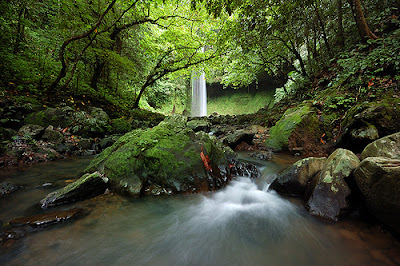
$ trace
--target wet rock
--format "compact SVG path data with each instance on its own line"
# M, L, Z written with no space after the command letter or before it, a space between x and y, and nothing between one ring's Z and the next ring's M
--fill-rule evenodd
M311 214L333 221L337 221L341 213L349 207L348 203L346 199L350 194L351 192L345 180L359 164L360 162L356 155L348 150L342 149L338 149L329 156L318 178L318 181L306 205L306 207Z
M348 111L343 123L343 133L341 136L339 141L341 146L348 148L356 152L361 152L367 144L368 144L382 136L385 136L400 131L400 109L397 104L387 103L367 103L360 106L355 106Z
M96 158L92 162L85 172L99 171L109 178L111 187L117 192L134 196L142 196L149 186L157 186L159 191L170 191L174 193L183 193L215 190L224 186L232 176L232 169L237 165L234 161L235 155L231 149L223 146L218 140L201 131L196 133L186 126L187 118L179 116L169 117L155 127L146 130L138 129L130 132L121 137L110 147L105 150Z
M26 124L28 125L25 125L19 129L18 133L23 136L28 135L33 138L35 139L39 139L39 138L42 134L44 132L44 128L42 126L38 125L30 124Z
M368 157L379 157L396 158L400 158L400 132L394 134L392 134L377 140L367 145L361 154L361 159L364 159Z
M0 184L0 197L4 195L8 194L17 190L21 188L20 186L13 184L15 183L9 182L3 182L1 183Z
M55 128L51 125L44 130L43 136L42 134L42 139L47 140L54 143L55 144L59 144L63 142L64 138L63 134L60 132L56 130L53 129Z
M228 134L225 138L224 136L223 140L222 140L224 144L229 146L230 148L235 149L236 146L243 142L245 142L250 145L252 145L253 140L255 133L249 130L237 130L232 133Z
M319 139L322 134L320 131L320 122L316 115L316 108L305 105L301 105L287 110L282 117L269 131L269 137L265 142L267 147L278 151L285 150L294 150L300 148L307 154L324 154L319 151Z
M92 149L92 145L94 144L94 140L93 139L81 138L77 144L78 148L84 150L88 150Z
M109 147L115 143L121 136L122 135L111 135L113 136L109 136L104 138L99 141L99 145L102 150L106 149L105 148Z
M294 195L304 195L308 184L311 179L315 176L320 173L324 166L326 161L326 157L320 158L313 157L309 157L298 161L277 175L277 177L274 181L269 187L273 189L280 193Z
M108 179L103 177L102 175L97 172L92 173L84 175L75 182L68 185L49 194L43 199L40 202L41 207L45 208L79 200L85 199L99 195L103 193L107 189L108 185Z
M400 163L400 159L387 158L383 157L368 157L361 162L358 168L354 171L354 175L356 183L363 196L363 197L370 212L382 222L394 229L399 233L400 233Z
M251 154L250 157L256 158L256 159L265 161L269 161L272 157L272 153L268 151L263 151L261 152L256 152Z
M59 211L36 215L35 216L23 217L16 218L10 221L8 225L15 226L21 226L25 225L36 226L42 226L62 222L78 216L84 210L77 208L69 210L65 211Z
M199 119L195 119L187 122L187 126L195 132L201 131L208 132L210 131L210 127L211 125L208 121Z

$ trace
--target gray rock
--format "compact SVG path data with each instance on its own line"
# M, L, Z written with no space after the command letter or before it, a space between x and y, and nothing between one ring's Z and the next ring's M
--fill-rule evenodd
M42 138L51 142L52 142L57 145L58 144L62 143L64 139L64 137L62 133L54 129L52 125L49 125L45 130L42 136Z
M400 132L399 132L392 134L377 140L367 145L361 154L361 158L362 160L368 157L380 157L395 158L399 158L400 160Z
M233 149L243 141L250 145L252 145L253 140L255 133L249 130L245 130L241 129L243 130L237 130L230 134L229 134L222 139L224 140L222 140L225 145L227 145Z
M43 199L40 202L41 207L45 208L79 200L85 199L99 195L104 193L108 186L108 179L103 177L102 175L97 172L92 173L84 175L76 181L62 188L50 193Z
M355 181L364 198L368 208L374 216L400 233L400 159L387 158L383 157L368 157L362 161L358 168L354 171Z
M41 125L28 124L26 125L25 125L19 129L18 133L22 135L28 135L35 139L37 139L40 137L44 130L44 127L40 126Z
M326 157L318 158L314 157L310 157L298 161L277 175L277 177L270 187L280 193L295 195L304 195L309 181L317 174L322 170L327 159Z
M196 132L200 131L209 132L211 124L208 121L204 120L195 119L187 122L187 126L191 129Z
M357 156L351 151L343 149L338 149L329 156L318 178L318 181L306 205L306 207L311 214L333 221L337 221L341 213L349 207L346 199L350 194L351 192L345 180L359 164L360 162Z

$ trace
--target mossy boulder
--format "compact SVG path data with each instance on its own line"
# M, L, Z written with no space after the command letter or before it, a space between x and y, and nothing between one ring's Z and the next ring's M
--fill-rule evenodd
M399 233L400 233L400 163L400 159L387 158L383 157L368 157L362 161L359 167L354 172L356 183L362 194L369 212L382 222L394 229Z
M108 185L108 179L104 177L98 172L93 172L95 173L86 174L81 177L76 181L68 185L49 194L43 199L40 202L41 207L45 208L62 204L76 201L96 196L102 194L107 189Z
M319 152L315 151L318 146L318 142L321 135L319 121L316 115L316 108L312 107L308 104L304 104L297 107L293 108L287 110L279 121L270 129L269 134L270 135L266 142L267 147L271 148L278 151L285 150L298 150L303 151L308 154L318 154Z
M295 163L277 175L277 177L271 185L270 187L280 193L300 196L304 194L307 188L309 181L322 170L326 161L326 157L319 158L315 157L310 157L299 160Z
M157 126L146 130L138 129L128 133L117 140L113 145L102 152L98 157L94 159L85 171L87 173L98 171L109 178L111 187L118 192L134 196L141 196L146 194L177 193L206 191L218 189L225 185L231 177L235 166L234 162L235 156L232 150L224 146L214 138L203 132L196 133L187 126L187 118L180 116L174 116L168 118Z
M57 127L59 126L65 128L71 126L74 120L73 116L76 111L72 108L67 106L60 108L48 108L39 112L33 113L25 118L25 122L29 124L33 124L40 125L44 127L48 127L50 125Z
M349 206L346 199L351 193L350 189L344 178L349 177L353 170L359 165L360 161L354 153L348 150L342 149L338 149L329 156L318 178L318 181L306 205L306 207L311 214L333 221L337 221L339 217Z
M361 154L361 158L362 160L368 157L380 157L395 158L400 159L400 132L397 132L397 133L390 135L387 136L377 140L367 145Z
M201 131L208 132L210 131L211 123L206 120L202 119L194 119L190 121L189 120L187 124L189 128L196 132Z
M365 146L381 137L395 133L400 131L400 106L391 102L384 102L378 103L376 102L372 103L368 103L356 106L349 110L342 124L343 126L343 132L339 141L341 146L356 152L361 152Z

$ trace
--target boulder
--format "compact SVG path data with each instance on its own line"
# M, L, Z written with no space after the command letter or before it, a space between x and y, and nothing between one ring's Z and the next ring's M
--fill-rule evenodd
M381 157L368 157L362 161L359 166L354 172L355 181L362 194L368 208L375 217L400 233L400 163L400 158L397 159Z
M187 118L180 116L172 116L150 129L138 129L130 132L119 138L113 145L102 152L98 157L93 160L85 172L91 172L98 171L109 178L111 188L120 193L135 196L141 196L147 193L153 194L188 193L213 190L223 187L230 179L234 170L240 164L235 162L235 156L232 150L224 146L213 137L201 131L196 133L186 126Z
M108 185L108 179L103 177L100 173L96 172L84 175L76 181L62 188L50 193L43 199L40 202L41 207L44 208L55 206L66 203L80 200L85 199L99 195L103 193L107 189Z
M229 134L222 139L223 143L233 149L238 145L243 142L247 143L248 145L252 145L253 140L255 133L249 130L245 130L241 129L243 130L237 130Z
M368 157L380 157L395 158L399 158L400 160L400 132L387 136L377 140L367 145L361 154L361 158L362 160Z
M41 125L28 124L21 127L18 132L20 135L25 136L27 135L35 139L38 139L44 131L44 127L40 126Z
M40 126L46 127L50 125L57 127L59 126L63 128L69 127L73 124L74 118L73 116L76 111L72 108L67 106L60 108L48 108L44 110L34 113L25 118L25 122L33 124L42 125Z
M360 162L357 156L351 151L343 149L338 149L329 156L318 178L318 181L306 205L306 207L310 213L316 216L333 221L337 221L341 213L349 207L346 199L350 194L351 192L345 180L359 164Z
M280 193L294 195L304 195L308 184L311 179L322 170L326 161L326 157L318 158L314 157L310 157L298 161L291 166L285 169L283 172L279 173L274 181L269 187L273 189Z
M110 135L112 136L108 136L100 140L99 143L100 148L103 150L108 147L109 147L115 143L121 136L122 135Z
M388 135L400 131L400 110L399 105L395 102L399 100L395 100L392 96L388 102L376 103L367 103L355 106L349 110L342 124L343 126L343 132L339 140L340 145L357 153L362 151L366 145L367 145L380 137Z
M312 152L318 146L318 142L321 135L320 123L316 115L316 108L306 105L302 105L297 107L288 109L281 118L269 131L269 137L265 142L267 147L277 151L286 150L304 150L305 153L310 154L317 154L320 152Z
M42 134L42 139L47 140L51 142L52 142L57 145L63 142L64 138L63 134L60 132L54 129L52 125L49 125L44 131L43 136Z
M187 126L191 129L196 132L201 131L208 132L210 131L211 123L208 122L208 121L201 119L195 119L187 122Z

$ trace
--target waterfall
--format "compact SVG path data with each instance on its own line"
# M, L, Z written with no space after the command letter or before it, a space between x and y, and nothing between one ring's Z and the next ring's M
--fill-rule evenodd
M204 70L199 72L194 72L192 78L191 104L191 116L196 117L206 116L207 114L207 100L206 83ZM202 52L204 52L204 48L202 48Z

